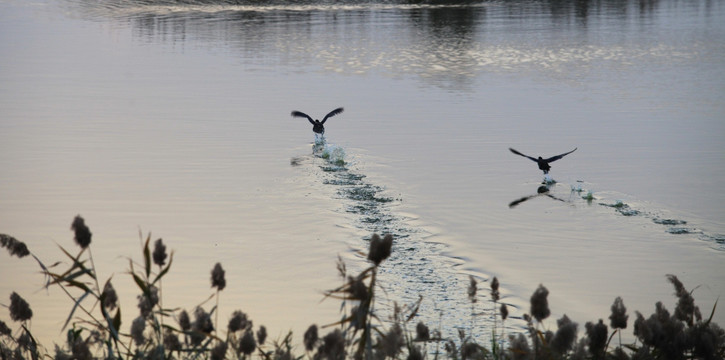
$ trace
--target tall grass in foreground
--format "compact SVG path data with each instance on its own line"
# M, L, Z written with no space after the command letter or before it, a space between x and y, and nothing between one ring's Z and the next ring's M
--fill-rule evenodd
M36 341L29 323L33 315L29 304L16 292L10 294L8 307L15 330L0 320L0 359L175 359L327 359L332 360L355 359L551 359L723 359L725 352L725 331L712 321L716 305L705 320L691 295L675 275L667 275L667 280L674 286L678 304L672 314L659 301L653 314L646 318L639 312L635 312L633 344L622 344L621 333L628 325L629 315L622 299L618 296L612 305L609 326L602 320L586 323L579 339L579 325L564 315L556 321L557 331L547 330L546 322L551 313L547 299L549 292L542 284L533 292L529 314L522 316L528 325L524 333L504 334L504 323L508 316L506 304L499 305L499 281L494 277L490 283L490 298L495 313L493 329L479 329L475 321L479 282L471 276L467 294L471 303L471 316L468 335L464 330L466 324L459 324L458 339L441 338L440 330L433 330L416 319L422 301L400 306L395 302L393 314L384 321L376 311L378 269L391 254L394 241L392 235L372 235L368 253L364 255L371 265L357 274L348 274L345 264L340 259L337 268L343 282L340 286L325 292L323 297L342 301L340 320L320 327L312 325L305 331L302 344L293 344L291 331L282 339L268 341L265 326L254 327L251 319L242 310L235 310L225 328L218 320L220 294L226 286L225 273L221 264L217 262L211 272L211 282L214 292L200 305L188 310L167 305L174 299L163 299L162 281L171 269L174 254L168 254L161 238L155 241L152 250L150 234L144 241L141 263L129 259L128 275L138 289L138 312L129 325L123 322L134 311L124 310L124 318L110 277L104 281L98 278L90 247L92 234L81 216L76 216L71 227L80 250L74 255L61 246L60 250L70 262L69 268L59 269L61 261L48 266L29 251L25 244L11 236L0 234L0 245L19 258L30 255L36 260L45 278L45 287L59 287L69 300L70 310L63 327L67 335L63 346L47 349ZM490 333L491 341L487 344L479 344L474 334Z

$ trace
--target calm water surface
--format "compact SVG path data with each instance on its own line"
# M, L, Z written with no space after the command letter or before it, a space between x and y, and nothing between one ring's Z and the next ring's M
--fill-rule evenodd
M648 315L660 299L672 310L676 301L664 274L677 274L706 314L725 292L725 193L720 185L725 176L725 4L719 1L581 2L569 8L545 1L456 3L444 5L361 2L268 3L107 1L1 1L0 15L0 231L27 243L33 253L48 263L62 258L57 245L74 250L70 224L76 213L84 216L93 233L93 252L101 279L112 276L129 324L135 313L135 286L126 273L129 257L140 260L140 239L150 232L174 250L174 265L164 284L165 305L191 309L211 295L209 272L217 261L225 267L228 284L220 298L221 318L240 308L276 335L338 320L338 303L322 300L321 291L340 285L334 264L339 254L353 271L366 266L356 251L365 249L371 232L395 234L394 255L381 271L388 298L406 304L424 296L421 318L453 336L456 325L470 325L466 288L469 274L479 278L482 308L488 308L488 280L496 275L515 319L528 311L528 298L540 282L550 290L551 321L565 313L580 324L607 317L615 296L622 296L628 309ZM4 254L0 266L0 304L15 290L29 301L35 313L32 328L46 339L57 339L71 304L57 290L44 291L36 263ZM319 118L339 105L346 111L327 122L327 149L346 161L340 168L313 154L311 125L288 114L297 109ZM576 152L553 164L552 175L558 182L549 192L509 207L513 201L536 194L543 176L533 162L509 153L510 146L532 156L551 156L578 147ZM484 336L490 330L488 313L474 332ZM725 325L725 311L717 311L714 321ZM595 199L589 202L581 197L591 190ZM515 330L523 325L516 319L508 325Z

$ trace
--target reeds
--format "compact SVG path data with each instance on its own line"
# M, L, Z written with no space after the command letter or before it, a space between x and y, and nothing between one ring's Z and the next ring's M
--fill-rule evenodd
M125 316L134 319L126 324L121 314L119 297L109 277L101 288L90 250L92 233L81 216L76 216L71 225L79 251L75 256L61 246L60 251L71 261L67 269L58 269L60 262L47 266L30 252L25 244L8 235L0 234L0 244L13 256L23 257L29 255L36 259L46 280L45 287L59 287L70 300L70 311L62 329L68 329L65 345L55 347L52 352L38 344L32 333L30 323L33 313L29 304L15 291L10 295L8 308L12 321L19 324L15 330L0 320L0 359L52 358L59 359L241 359L284 360L403 359L414 360L446 358L460 359L722 359L725 355L725 331L712 321L716 306L705 320L690 291L673 274L666 277L674 287L677 304L672 314L658 301L653 314L647 318L635 311L634 343L622 344L621 333L627 326L629 315L621 297L616 297L611 307L609 327L602 320L587 322L580 333L578 324L565 315L556 321L557 331L546 330L551 312L548 301L549 290L541 284L530 298L530 314L523 315L528 331L505 333L504 323L508 318L508 306L501 301L499 278L493 277L490 281L493 321L490 346L478 343L473 333L480 332L475 305L483 295L478 294L478 281L472 276L467 290L471 306L471 320L467 331L459 324L458 338L442 338L439 330L432 330L418 319L423 297L411 304L394 305L393 314L384 319L375 307L378 294L378 272L395 247L392 235L371 235L368 253L363 255L371 265L356 275L350 274L341 258L336 265L344 284L324 293L324 298L343 301L340 320L320 327L312 325L304 332L303 343L298 346L292 343L292 332L280 340L267 341L267 328L262 326L255 328L249 316L240 310L234 310L225 329L218 321L220 293L227 285L222 264L216 263L211 272L212 294L192 311L164 306L162 280L171 269L174 253L168 254L162 240L157 239L150 250L151 235L142 240L142 262L129 259L128 274L139 290L137 314L124 309ZM213 298L216 304L207 310L203 305ZM615 347L610 344L616 333L620 342ZM443 344L444 352L438 352L439 344Z

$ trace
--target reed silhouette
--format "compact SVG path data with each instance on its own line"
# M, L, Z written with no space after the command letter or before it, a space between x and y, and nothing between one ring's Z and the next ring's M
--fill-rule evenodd
M118 296L109 277L101 288L90 250L91 231L78 215L72 225L79 251L74 255L61 246L61 250L69 265L64 269L57 269L65 262L57 262L50 266L34 255L23 242L0 233L0 244L13 256L30 256L40 265L46 288L57 287L67 296L72 307L61 330L68 329L65 343L51 350L38 343L32 333L30 322L33 316L31 305L15 292L10 295L9 314L12 321L18 324L14 330L0 319L0 359L206 359L339 359L520 359L722 359L725 354L725 331L712 321L717 302L707 319L703 316L691 292L673 275L667 275L667 280L674 286L677 303L672 315L661 302L656 303L655 312L647 318L637 311L633 326L635 343L621 344L621 333L627 326L629 315L621 297L615 298L611 311L609 328L602 320L586 322L583 335L579 333L578 324L564 315L556 321L557 331L546 330L549 316L548 289L540 284L531 297L530 314L523 315L527 331L504 334L504 322L508 317L508 307L500 300L500 280L494 276L490 282L490 300L493 305L494 322L489 346L478 342L473 334L482 330L474 319L482 314L475 310L482 295L477 291L479 280L472 276L467 290L471 305L470 326L456 323L459 329L458 338L443 338L439 329L432 330L416 318L422 306L422 297L413 303L400 306L395 302L393 313L386 321L375 305L379 295L378 272L395 249L395 241L391 235L371 235L366 259L371 265L357 274L349 274L343 261L339 258L337 268L344 281L342 285L324 292L324 298L343 301L341 320L321 326L312 325L306 330L300 349L292 343L292 333L272 342L267 341L267 327L259 326L255 332L252 320L242 310L234 310L226 328L218 322L220 292L226 287L225 274L221 264L217 262L211 272L212 293L207 300L216 298L216 304L209 309L197 305L191 313L180 307L168 307L162 300L162 279L171 271L173 252L168 255L161 239L156 240L152 252L150 234L143 242L141 262L129 259L128 274L139 290L137 315L126 309L122 318ZM614 334L620 334L619 345L609 346ZM127 325L123 324L130 315L134 319ZM330 329L320 337L320 329Z

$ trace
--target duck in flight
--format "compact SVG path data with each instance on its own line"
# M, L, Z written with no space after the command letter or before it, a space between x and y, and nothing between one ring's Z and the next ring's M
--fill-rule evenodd
M324 117L322 121L313 118L306 114L299 111L292 111L290 116L296 117L300 117L307 118L313 126L313 132L317 134L324 135L324 124L327 120L329 118L341 113L345 110L341 107L336 109L335 109L330 112Z
M571 151L558 155L545 159L540 156L536 158L526 155L512 148L508 149L513 153L525 157L537 163L539 169L543 171L546 176L551 168L549 163L560 159L569 154L577 150L577 148Z

